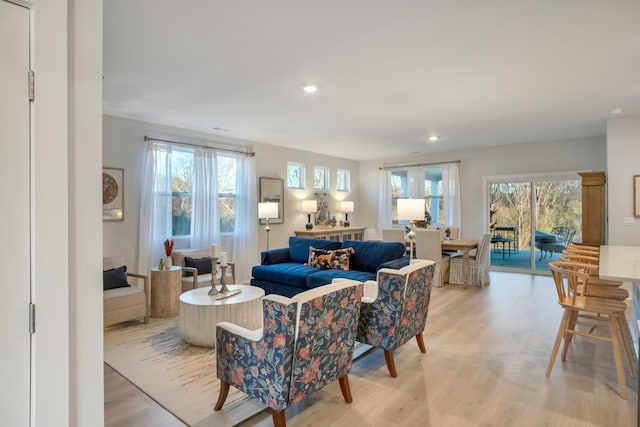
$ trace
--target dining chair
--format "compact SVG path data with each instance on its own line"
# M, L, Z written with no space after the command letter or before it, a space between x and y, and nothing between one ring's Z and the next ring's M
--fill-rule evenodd
M264 327L253 331L228 322L218 322L216 329L217 376L221 382L220 392L214 410L221 410L227 397L231 385L270 408L274 427L286 426L285 409L338 379L344 400L348 403L353 402L347 374L351 368L363 290L363 283L345 279L303 292L291 298L273 294L263 298Z
M382 228L382 240L389 242L400 242L405 243L405 232L404 228Z
M625 302L581 295L576 290L581 283L588 284L589 274L576 269L569 263L560 261L549 263L557 293L559 304L564 310L545 375L549 378L561 343L564 339L564 345L562 353L562 362L566 361L568 351L573 335L578 335L584 337L612 343L615 365L619 386L620 395L626 400L628 398L621 352L625 353L628 366L632 376L636 377L635 358L631 337L625 315L626 306ZM591 324L583 325L578 318L586 315L590 316L595 320L607 320L610 330L610 334L596 334ZM587 330L577 329L576 326L588 326Z
M469 284L472 286L479 286L483 287L490 284L489 268L490 262L490 250L492 234L487 232L481 239L475 255L469 255ZM449 284L464 284L464 257L457 256L450 259L449 276Z
M437 286L442 287L445 283L449 281L450 254L443 254L441 243L441 234L439 230L425 229L417 229L415 232L416 258L419 259L435 261L436 265L435 272L436 282Z

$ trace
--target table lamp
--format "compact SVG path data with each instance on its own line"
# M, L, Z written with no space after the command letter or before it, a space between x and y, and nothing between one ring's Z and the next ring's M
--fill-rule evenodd
M352 201L342 201L341 204L341 210L345 213L345 217L344 226L349 228L350 224L348 220L348 213L350 213L354 212L354 202Z
M410 241L410 259L413 259L413 250L415 237L415 233L413 230L413 221L418 220L422 220L424 217L425 203L424 199L397 199L397 216L399 221L404 220L408 220L410 223L410 230L408 234Z
M302 211L307 213L308 215L308 222L305 227L308 231L309 230L313 228L313 224L311 222L311 214L317 212L317 200L313 199L315 200L302 200Z
M279 203L263 202L258 203L258 215L259 219L264 219L266 224L265 229L267 240L267 244L266 248L269 249L269 230L270 232L269 219L279 218L278 217Z

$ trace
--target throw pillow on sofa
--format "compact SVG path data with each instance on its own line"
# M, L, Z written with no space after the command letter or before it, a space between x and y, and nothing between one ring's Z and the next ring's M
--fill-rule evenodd
M309 251L308 266L324 269L334 269L349 270L349 263L350 257L354 252L353 248L330 250L321 249L310 246Z
M212 272L211 257L206 257L194 259L195 258L184 256L185 267L197 268L198 275L210 273ZM190 272L186 272L185 275L186 277L194 275Z
M126 270L127 272L127 268L124 264L123 266L117 268L105 270L103 272L103 290L106 290L130 286L127 281Z

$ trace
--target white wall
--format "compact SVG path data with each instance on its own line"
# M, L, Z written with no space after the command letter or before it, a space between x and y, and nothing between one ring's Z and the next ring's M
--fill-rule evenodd
M633 204L633 175L640 175L640 116L612 118L607 122L607 152L608 172L607 179L608 199L607 203L608 215L608 243L614 245L640 246L640 218L634 218L635 225L624 225L624 218L633 218L634 213Z
M37 309L34 340L33 397L33 425L58 427L77 426L99 426L103 424L102 290L100 284L101 267L100 186L102 32L102 0L33 0L33 67L36 77L36 87L32 126L33 249L32 290Z
M256 154L256 182L260 177L279 178L285 179L285 189L284 224L271 224L270 241L270 248L286 246L288 242L288 237L294 234L294 230L304 229L308 216L301 212L299 200L313 197L313 190L290 190L286 188L286 174L287 162L291 161L305 164L307 172L306 181L308 185L313 182L313 166L324 166L330 168L331 199L336 201L340 199L357 200L358 196L359 176L358 162L304 151L285 148L249 141L231 138L216 134L209 134L151 123L103 115L103 166L125 168L125 220L116 222L103 222L103 251L105 255L123 255L128 265L137 265L137 246L139 206L142 176L143 139L145 135L152 137L184 142L201 143L205 141L217 142L239 146L251 146ZM335 189L335 179L337 168L351 170L351 193L338 193ZM266 235L263 225L258 225L257 234L259 251L266 249ZM361 210L356 202L355 212L349 215L353 226L361 224L358 220ZM340 220L344 216L332 207L332 213Z
M461 160L460 171L462 198L462 237L477 238L486 232L487 224L485 208L486 204L483 198L483 178L491 176L582 171L586 170L601 171L606 170L606 146L604 136L543 143L526 144L434 154L435 155L387 159L387 162L413 164L422 162L427 163ZM359 204L367 214L361 219L364 223L376 226L379 188L379 168L383 162L379 161L368 161L360 163L360 197Z

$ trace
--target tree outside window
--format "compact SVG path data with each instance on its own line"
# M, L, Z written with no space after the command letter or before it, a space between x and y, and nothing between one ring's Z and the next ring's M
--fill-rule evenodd
M336 183L337 191L344 192L350 192L350 170L338 169L336 177Z
M314 189L316 190L329 191L329 168L325 167L315 166L314 169Z
M287 184L288 188L295 189L305 189L305 168L304 164L296 163L292 162L288 162L287 167Z
M172 236L186 236L190 235L192 212L192 199L194 167L194 155L192 151L173 149L171 153L172 215ZM237 159L218 154L217 161L217 175L219 210L220 232L233 232L235 228L237 188Z

